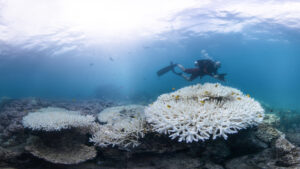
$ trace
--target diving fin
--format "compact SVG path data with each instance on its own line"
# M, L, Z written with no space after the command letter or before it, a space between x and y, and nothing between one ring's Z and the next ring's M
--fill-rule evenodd
M228 75L225 73L223 74L219 74L216 76L214 77L217 79L225 82L225 75Z
M172 63L174 62L171 62L169 66L163 68L158 71L157 70L157 75L160 76L161 76L168 72L175 69L173 68L177 65Z

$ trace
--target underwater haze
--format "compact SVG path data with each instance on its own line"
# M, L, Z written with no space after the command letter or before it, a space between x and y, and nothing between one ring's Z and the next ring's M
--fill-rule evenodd
M85 1L55 0L48 1L32 0L23 1L13 0L0 0L0 97L18 98L33 97L52 99L86 99L97 98L137 103L143 102L148 103L152 102L161 94L193 84L209 82L218 82L224 85L237 88L261 102L279 108L300 110L300 2L295 0L268 0L264 1L252 0L242 1L234 0L226 1L198 0L172 1L162 0L142 1L136 0L120 1L116 0L104 1L89 0ZM170 72L158 77L156 72L172 62L181 64L185 67L194 67L194 61L200 59L211 59L222 63L219 73L227 73L225 82L218 81L210 77L198 78L190 82Z

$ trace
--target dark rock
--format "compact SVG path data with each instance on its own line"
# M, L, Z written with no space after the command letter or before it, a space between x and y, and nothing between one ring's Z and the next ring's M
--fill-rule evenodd
M165 153L169 153L186 150L187 149L189 149L189 147L193 147L195 151L196 150L194 144L190 144L180 143L176 140L172 140L167 136L154 133L148 133L141 141L141 145L132 150L131 151L135 153L155 153L160 154Z
M274 169L279 167L274 164L276 164L276 160L271 158L272 156L272 151L271 149L267 149L257 154L253 154L235 158L227 162L226 163L225 165L226 169L265 169L263 168L270 169Z
M212 162L207 161L204 165L204 166L200 167L202 168L205 169L224 169L224 167L220 165L212 163Z
M255 136L255 129L248 129L246 130L242 130L238 133L234 135L231 135L227 141L228 145L229 146L233 156L240 156L253 153L257 153L267 148L268 148L268 144L265 143L259 139Z
M205 157L209 159L218 164L224 163L227 157L231 155L230 147L227 144L225 140L219 139L220 140L216 140L211 143L207 145L205 151L200 155L203 157Z
M141 156L128 161L126 167L132 169L157 169L161 168L162 169L181 169L185 168L187 169L200 168L204 165L199 158L195 158L187 156L185 153L173 153L175 154L171 154L162 156L157 155L155 156Z
M284 133L286 134L286 138L292 143L298 146L300 146L300 132L295 132L291 133Z
M1 134L4 130L4 128L1 124L0 126L0 132Z
M9 149L1 147L0 148L0 161L9 161L18 157L21 153L20 151L13 151Z

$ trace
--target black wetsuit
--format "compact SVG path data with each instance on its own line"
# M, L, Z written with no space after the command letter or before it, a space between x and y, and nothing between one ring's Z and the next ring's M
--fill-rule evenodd
M203 60L198 60L198 66L197 68L193 68L185 69L184 73L191 74L190 79L191 80L193 80L198 77L202 78L203 76L208 75L212 76L217 74L217 69L215 65L215 62L211 60L207 59Z

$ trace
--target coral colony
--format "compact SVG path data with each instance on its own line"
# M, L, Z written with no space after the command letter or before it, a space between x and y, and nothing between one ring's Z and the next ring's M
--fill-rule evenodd
M94 158L96 155L96 151L94 147L88 146L84 144L84 139L78 139L81 138L85 138L81 135L84 135L89 132L91 127L94 123L95 118L91 115L83 116L79 112L73 111L69 111L65 109L52 107L42 108L36 112L30 113L23 118L23 123L24 127L37 131L28 140L28 145L24 148L35 156L43 159L50 162L60 164L76 164Z
M85 127L93 123L95 119L94 117L90 115L84 116L80 115L80 113L75 111L69 111L61 108L49 107L47 108L43 108L36 112L30 113L26 116L23 119L23 123L24 127L34 130L54 131L58 131L64 129L68 129L76 127Z
M108 108L104 110L98 115L98 119L102 125L100 125L98 129L90 140L92 142L101 147L106 147L110 145L114 146L117 145L121 148L125 148L129 146L135 147L140 144L138 140L141 138L143 138L147 130L146 123L144 115L144 106L136 105L130 105L126 106L120 106L116 107Z
M227 134L237 133L239 129L244 129L262 122L264 115L264 111L260 104L253 99L249 95L245 95L240 91L233 88L222 86L218 84L207 83L203 85L200 84L183 88L177 91L170 93L161 95L155 102L146 108L145 113L147 120L152 126L154 131L156 131L160 133L169 134L172 139L179 138L178 141L186 141L187 143L207 140L212 136L213 140L220 136L227 140Z

